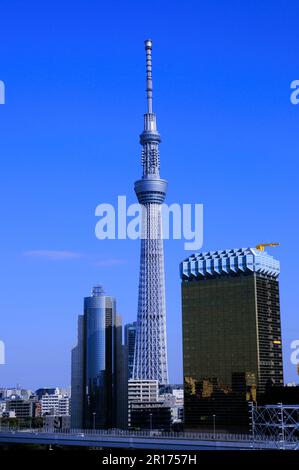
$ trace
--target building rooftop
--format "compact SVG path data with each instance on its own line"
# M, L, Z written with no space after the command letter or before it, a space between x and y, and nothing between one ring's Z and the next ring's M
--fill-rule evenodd
M180 273L182 280L206 278L210 276L227 275L240 272L247 273L254 272L271 276L277 278L280 272L280 265L279 261L265 251L261 251L254 248L236 248L231 250L213 251L197 253L190 256L180 264Z
M104 289L102 285L97 285L93 287L92 292L92 296L95 297L99 297L104 295Z

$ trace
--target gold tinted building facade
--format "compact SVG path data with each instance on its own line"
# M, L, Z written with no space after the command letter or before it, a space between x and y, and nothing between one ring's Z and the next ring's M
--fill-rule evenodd
M249 248L245 249L203 253L189 258L181 264L182 290L183 342L183 356L185 399L185 429L204 428L208 430L215 426L220 430L240 431L248 429L249 420L248 401L257 401L269 385L282 385L283 377L278 275L279 271L279 263L267 254Z

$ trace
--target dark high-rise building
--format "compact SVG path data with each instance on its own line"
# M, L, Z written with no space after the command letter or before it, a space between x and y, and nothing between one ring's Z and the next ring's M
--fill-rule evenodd
M125 332L124 330L125 335L124 339L125 347L127 348L128 372L128 379L131 379L133 374L134 354L135 347L136 331L137 322L133 322L125 325Z
M71 358L71 427L74 429L80 429L84 428L84 398L85 376L85 342L84 319L84 315L78 315L77 332L77 345L72 349Z
M72 390L71 413L71 426L75 428L107 428L117 426L121 415L119 409L120 403L117 398L121 381L119 376L120 372L117 362L121 359L122 349L121 319L116 314L116 303L114 298L105 295L101 286L95 286L92 291L92 296L84 298L84 316L80 315L78 321L78 344L72 351Z
M125 347L122 342L122 317L118 315L116 317L116 330L115 353L115 363L116 375L115 379L116 401L115 405L116 407L116 425L121 428L126 429L128 425L128 389L127 391L128 383L128 371L127 352Z
M286 405L298 405L299 401L299 386L291 385L287 386L273 386L267 387L266 392L260 401L259 405L276 405L279 403ZM298 412L299 414L299 409Z
M170 430L172 421L171 416L171 409L163 403L158 402L154 402L140 403L136 402L131 404L130 409L130 422L131 428L139 430L140 429L157 429L166 431Z
M37 400L32 399L26 400L19 398L14 398L12 399L7 401L6 404L6 410L8 413L12 411L16 412L15 413L15 417L20 419L27 418L31 418L35 416L35 407L37 403Z
M218 429L240 430L248 428L248 401L259 401L268 386L281 386L283 382L283 374L279 292L278 278L280 270L279 262L265 252L256 249L246 248L195 254L181 263L183 339L184 393L185 401L185 429L204 427L208 429L215 423Z

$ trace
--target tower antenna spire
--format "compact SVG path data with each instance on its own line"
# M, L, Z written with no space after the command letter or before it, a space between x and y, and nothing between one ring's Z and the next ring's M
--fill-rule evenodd
M147 105L148 109L147 111L150 115L153 112L152 107L153 87L152 84L152 40L148 39L146 41L145 39L146 60L146 85L147 101Z

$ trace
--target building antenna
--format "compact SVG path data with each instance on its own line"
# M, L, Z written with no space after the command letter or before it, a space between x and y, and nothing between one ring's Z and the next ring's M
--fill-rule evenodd
M146 60L146 86L147 100L148 114L152 114L153 110L152 109L153 87L152 82L152 40L148 39L146 41L145 39Z

